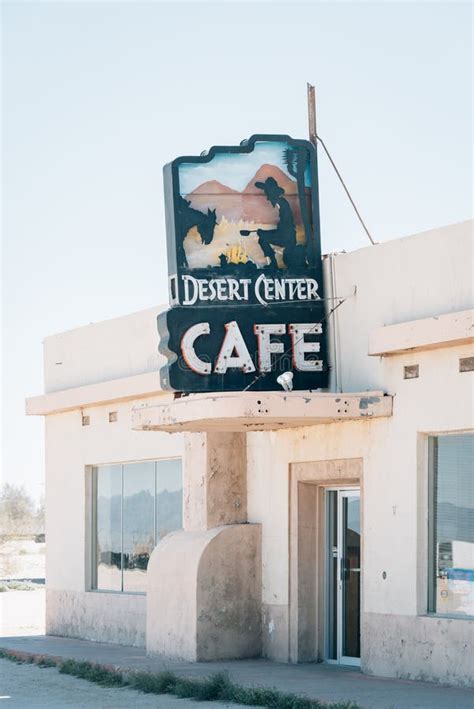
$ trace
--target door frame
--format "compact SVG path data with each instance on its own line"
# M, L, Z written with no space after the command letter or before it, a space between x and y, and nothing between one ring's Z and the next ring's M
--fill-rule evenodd
M329 664L352 666L360 667L361 657L344 656L342 651L343 643L343 598L344 591L343 584L340 580L342 575L343 547L343 498L357 497L360 501L360 518L361 536L360 545L361 549L360 580L362 575L362 521L361 490L359 486L338 485L340 486L324 486L324 511L325 519L324 552L325 556L324 573L324 580L325 598L324 602L325 612L325 637L324 641L325 657L324 661ZM337 616L337 636L336 640L337 654L337 659L328 658L329 629L331 620L329 614L329 600L328 595L330 554L328 532L328 501L327 492L337 492L337 569L336 574L338 581L336 618ZM359 624L361 613L361 598L362 584L360 584L359 601Z
M326 487L351 488L360 488L361 500L361 539L362 557L364 544L363 525L363 458L348 458L303 462L290 464L289 497L289 548L288 629L287 641L281 637L282 660L287 655L288 662L320 662L326 659L325 634L326 599L325 582L325 492ZM363 574L361 580L361 613L363 608ZM361 653L363 653L363 637L361 637Z

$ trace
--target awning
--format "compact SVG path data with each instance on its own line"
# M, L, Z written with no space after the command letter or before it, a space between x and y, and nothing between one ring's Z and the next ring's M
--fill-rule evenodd
M183 395L172 402L158 405L142 405L132 410L132 426L134 430L149 431L180 432L184 431L199 432L214 430L243 432L273 430L345 421L363 420L392 416L393 397L380 391L357 393L327 393L298 391L294 392L235 392Z

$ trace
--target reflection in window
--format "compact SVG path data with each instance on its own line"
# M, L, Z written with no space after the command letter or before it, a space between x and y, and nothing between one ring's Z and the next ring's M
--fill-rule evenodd
M96 483L96 556L97 561L96 582L96 588L121 591L121 466L117 465L101 466Z
M436 613L463 616L474 616L474 434L464 434L434 437L430 438L430 563L429 610Z
M140 463L125 465L123 472L123 591L145 591L145 577L149 557L155 545L155 463L151 462Z
M94 523L93 588L99 590L142 592L146 591L146 571L150 555L156 543L171 531L182 527L182 482L181 461L174 459L97 467L93 469L94 501L95 516Z

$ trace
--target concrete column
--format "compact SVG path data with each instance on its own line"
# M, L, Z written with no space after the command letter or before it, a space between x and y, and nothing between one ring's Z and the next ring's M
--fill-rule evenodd
M242 432L185 433L184 478L184 530L167 535L157 546L150 557L147 574L147 652L194 661L254 657L261 655L261 526L247 524L247 470L246 435Z
M218 432L185 433L184 475L184 529L188 531L207 530L221 525L238 524L247 522L247 485L246 480L247 470L246 433Z

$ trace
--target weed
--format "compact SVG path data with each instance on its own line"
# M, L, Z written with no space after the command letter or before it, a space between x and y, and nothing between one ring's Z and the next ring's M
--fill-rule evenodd
M35 664L40 667L42 668L46 668L55 667L57 666L57 662L58 661L53 658L45 656L41 656L35 660Z
M145 672L136 672L131 675L129 679L129 683L131 687L145 693L162 694L166 694L173 693L178 678L170 672L162 672L154 674Z
M205 701L209 701L230 698L235 687L231 682L227 674L222 671L211 676L202 683L197 694L195 695L198 700Z
M104 686L110 687L115 686L122 686L126 683L121 673L97 664L84 661L79 661L71 659L59 662L59 673L67 674Z

